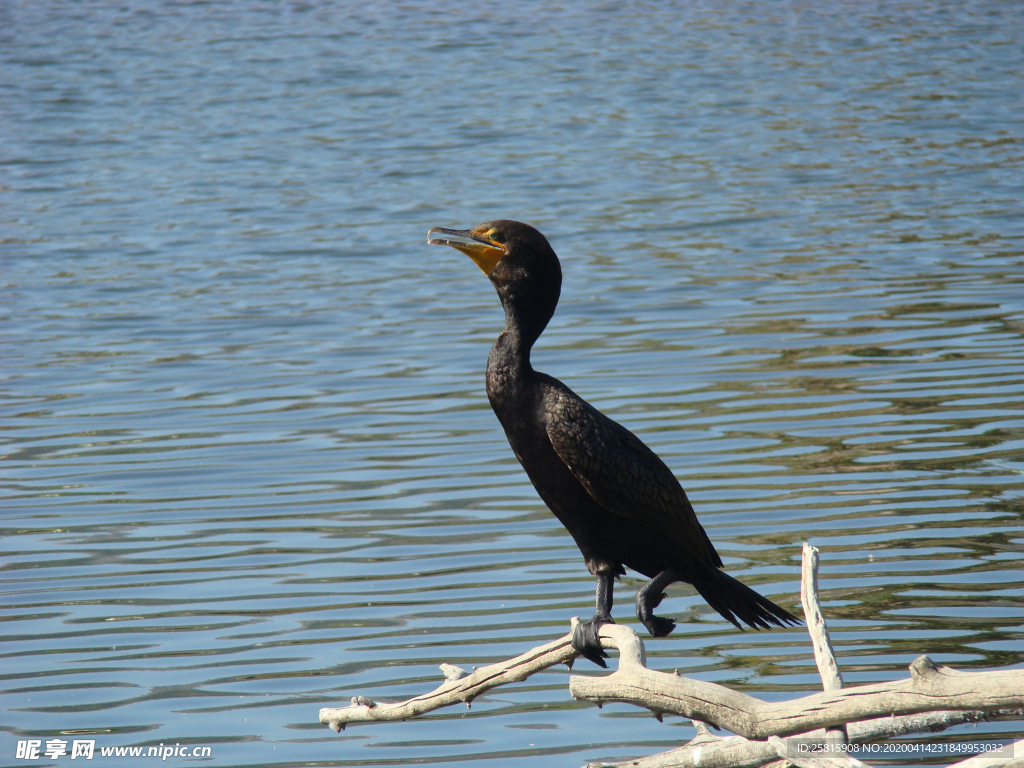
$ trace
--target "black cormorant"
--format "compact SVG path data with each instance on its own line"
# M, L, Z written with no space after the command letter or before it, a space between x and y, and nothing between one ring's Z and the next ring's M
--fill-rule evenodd
M497 219L464 231L435 227L428 232L428 243L452 246L469 256L493 282L505 311L505 326L487 358L486 385L487 395L516 455L540 496L578 544L590 573L597 577L596 610L593 620L578 625L572 644L584 656L605 667L598 634L600 625L611 622L613 581L628 567L652 579L636 593L636 615L654 637L669 635L676 622L653 614L669 584L680 580L692 584L710 606L739 628L741 621L757 629L799 623L790 613L723 572L721 559L697 519L684 490L666 464L635 435L591 406L563 383L532 368L529 353L555 311L561 288L560 262L543 234L527 224Z

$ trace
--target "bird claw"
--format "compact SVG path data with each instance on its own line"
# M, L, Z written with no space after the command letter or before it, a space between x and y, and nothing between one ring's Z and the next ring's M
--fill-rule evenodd
M643 622L650 634L654 637L663 637L668 635L674 630L676 623L673 619L656 616L652 614Z
M666 593L641 590L636 594L636 609L637 617L653 637L663 637L669 635L674 629L676 625L674 620L653 615L653 609L659 606L666 597Z
M571 644L574 649L586 658L602 668L608 668L604 660L607 656L600 643L599 630L602 625L616 623L609 617L603 617L595 616L591 621L578 623L574 630Z

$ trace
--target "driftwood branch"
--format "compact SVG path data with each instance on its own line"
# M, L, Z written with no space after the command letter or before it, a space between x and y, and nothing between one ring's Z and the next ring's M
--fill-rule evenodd
M840 690L843 686L842 677L831 642L829 632L822 613L818 597L818 580L819 550L804 541L802 552L801 598L807 628L811 639L816 665L822 680L823 690L827 691ZM836 746L850 743L846 725L843 724L826 729L826 741L831 745Z
M926 656L919 657L910 666L911 678L820 693L785 702L767 702L720 685L647 669L635 658L620 650L619 669L604 677L570 677L570 692L577 699L601 703L612 701L629 703L663 713L677 714L715 724L750 739L765 740L774 735L786 736L825 727L889 715L906 715L938 710L970 710L991 711L1024 707L1024 670L965 672L937 666ZM605 624L600 632L603 647L616 647L618 634L630 628Z
M651 756L636 758L621 762L588 764L587 768L754 768L775 762L781 765L786 761L778 760L778 749L770 742L749 740L739 736L716 736L699 729L698 736L684 746ZM917 733L938 732L952 726L1006 717L1019 717L1022 713L1016 709L992 713L973 711L943 711L898 717L885 717L849 724L849 741L855 744L870 743L898 736ZM826 730L820 729L782 739L788 753L796 753L801 743L826 743ZM1015 754L1024 757L1024 749L1018 748ZM993 763L989 762L983 768L993 768ZM949 768L964 768L958 764Z
M801 588L801 599L808 631L811 638L816 664L822 679L823 689L827 691L838 690L843 687L843 681L831 642L829 632L821 611L818 595L818 580L819 550L805 542L803 548Z
M824 692L785 702L766 702L719 685L647 669L644 644L631 628L612 624L600 627L601 646L619 650L618 670L604 677L572 676L568 684L574 698L601 704L612 700L649 708L658 718L667 713L691 717L699 732L696 738L683 747L657 755L609 765L637 768L754 768L759 765L768 768L859 768L865 764L846 757L804 755L797 747L808 742L831 744L871 742L898 735L939 730L956 724L1024 714L1024 670L961 672L937 666L925 655L911 663L909 679L842 689L842 679L818 600L817 549L804 544L802 601ZM561 663L570 667L577 654L572 647L570 634L511 659L468 672L450 664L440 665L446 680L434 691L397 703L378 703L359 695L348 707L321 709L320 721L339 731L352 722L403 720L462 701L469 706L473 699L491 688L528 678L531 674ZM1024 744L1015 745L1021 758L1009 761L1000 755L985 755L984 768L1024 768ZM729 730L738 735L724 738L710 734L705 721ZM972 758L950 768L981 768L982 763Z
M378 703L361 696L353 698L350 706L341 708L324 708L320 710L320 721L340 732L348 723L359 722L404 720L440 708L462 702L469 706L476 697L488 690L508 683L522 681L534 673L558 664L570 665L577 655L571 644L571 633L545 645L539 646L515 658L480 668L471 673L449 664L440 665L446 679L436 690L402 702L390 703Z

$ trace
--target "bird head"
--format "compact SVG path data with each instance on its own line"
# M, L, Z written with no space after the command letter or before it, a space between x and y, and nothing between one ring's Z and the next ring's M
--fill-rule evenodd
M526 333L534 339L538 336L554 312L560 292L561 274L559 260L544 235L530 225L511 220L496 220L483 223L467 230L459 230L434 227L428 231L428 244L451 246L469 256L494 284L509 317L513 317Z

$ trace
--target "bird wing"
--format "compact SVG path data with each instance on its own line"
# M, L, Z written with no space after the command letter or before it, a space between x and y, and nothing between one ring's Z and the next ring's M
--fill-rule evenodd
M546 431L554 450L595 501L612 513L629 517L691 548L697 548L694 559L717 567L721 567L721 560L699 522L685 492L672 472L655 453L630 431L606 416L566 388L552 393L546 399Z

